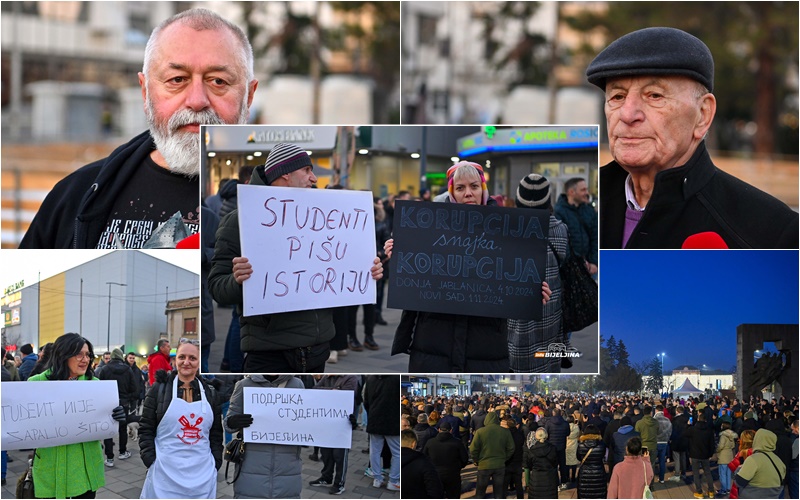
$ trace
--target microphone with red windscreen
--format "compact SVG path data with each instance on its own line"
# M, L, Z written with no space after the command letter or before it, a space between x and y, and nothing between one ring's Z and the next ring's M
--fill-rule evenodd
M727 249L729 248L725 242L719 234L715 232L704 232L700 233L694 234L686 238L682 245L681 249Z

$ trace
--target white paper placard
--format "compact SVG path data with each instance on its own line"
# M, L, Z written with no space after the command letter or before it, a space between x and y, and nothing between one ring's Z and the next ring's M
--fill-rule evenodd
M253 424L244 429L244 442L315 446L330 448L350 448L352 440L352 427L348 416L353 412L354 392L345 390L299 389L244 387L243 391L244 403L244 413L253 415Z
M374 303L376 298L376 287L370 273L376 254L373 202L371 193L362 191L330 190L244 185L238 185L238 210L241 252L249 261L253 268L253 274L243 284L244 304L244 316Z
M9 450L48 447L105 439L116 436L120 430L118 424L111 416L112 410L119 405L117 381L43 381L39 382L2 382L2 450Z

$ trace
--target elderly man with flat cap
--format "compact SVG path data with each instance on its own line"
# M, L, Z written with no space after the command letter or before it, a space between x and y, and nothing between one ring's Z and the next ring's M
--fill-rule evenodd
M605 91L605 108L610 148L614 161L600 169L600 243L602 248L760 248L798 249L798 214L777 199L718 169L711 160L704 139L715 115L716 99L713 93L714 62L708 47L699 39L678 29L658 27L632 32L613 42L592 61L586 72L588 81Z

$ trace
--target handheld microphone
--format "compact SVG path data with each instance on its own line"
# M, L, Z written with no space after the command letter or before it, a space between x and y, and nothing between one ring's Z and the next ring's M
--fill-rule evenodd
M725 242L719 234L715 232L700 232L702 233L693 234L686 238L682 245L681 249L727 249L729 248Z

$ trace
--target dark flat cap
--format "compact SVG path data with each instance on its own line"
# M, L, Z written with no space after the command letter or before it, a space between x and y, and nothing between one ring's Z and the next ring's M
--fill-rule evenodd
M664 27L655 27L638 30L623 36L613 42L595 57L586 70L587 81L605 90L606 79L619 77L645 75L683 75L702 83L709 91L713 91L714 63L711 52L703 42L694 36L679 29Z

